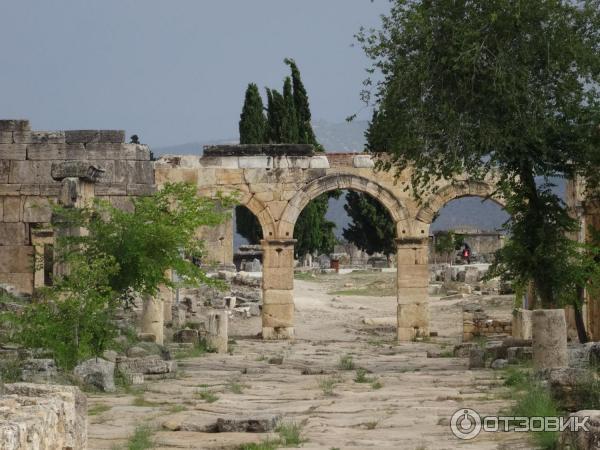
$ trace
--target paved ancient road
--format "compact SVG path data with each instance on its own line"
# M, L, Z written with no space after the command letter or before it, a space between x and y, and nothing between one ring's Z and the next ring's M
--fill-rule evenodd
M450 416L461 407L470 407L486 415L494 414L508 406L507 393L497 372L486 370L468 371L465 360L457 358L427 358L426 350L442 348L438 343L410 343L395 345L392 330L369 330L361 324L361 317L394 315L396 300L392 297L331 296L327 294L328 286L313 282L295 281L298 339L294 342L264 342L247 337L238 338L231 355L209 355L180 362L185 372L181 378L150 383L142 394L96 395L90 397L90 408L102 403L111 409L90 417L90 449L110 449L115 444L124 442L138 424L146 422L160 431L155 434L156 448L223 449L262 439L269 435L242 433L206 433L201 431L219 417L241 415L253 417L274 414L303 425L304 449L406 449L410 450L467 448L480 449L531 449L524 436L506 433L481 435L473 441L460 441L452 436L448 425ZM434 301L432 305L433 329L438 329L442 337L438 342L450 342L459 330L459 313L455 303ZM355 365L368 371L367 377L379 382L381 387L355 382L356 371L338 369L339 358L351 354ZM253 320L232 323L233 331L248 336L260 330L260 322ZM202 400L198 393L206 390L213 392L219 397L212 404ZM268 359L283 355L283 364L269 364ZM334 384L331 395L324 394L323 385Z

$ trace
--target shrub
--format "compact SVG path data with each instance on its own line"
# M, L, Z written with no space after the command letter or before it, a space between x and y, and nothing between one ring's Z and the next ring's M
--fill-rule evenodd
M350 355L345 355L341 357L338 364L338 368L342 370L353 370L355 367L354 360L353 362L353 357Z

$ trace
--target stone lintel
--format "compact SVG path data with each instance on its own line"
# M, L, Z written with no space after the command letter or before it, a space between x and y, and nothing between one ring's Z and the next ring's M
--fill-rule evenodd
M428 245L428 237L407 237L403 238L399 238L395 239L396 245L400 247L401 246L414 248L426 246Z
M263 246L292 246L296 244L297 240L295 239L264 239L260 241Z
M312 145L306 144L251 144L246 145L223 145L205 146L203 155L206 157L225 156L252 156L263 155L276 157L277 156L305 156L309 157L314 155L314 149Z

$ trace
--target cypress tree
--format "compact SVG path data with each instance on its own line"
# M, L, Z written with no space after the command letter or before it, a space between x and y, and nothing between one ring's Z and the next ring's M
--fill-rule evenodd
M247 88L245 95L245 99L239 123L239 136L240 144L257 144L264 143L267 124L264 114L263 102L256 84L250 83Z
M317 142L311 123L311 115L308 97L306 90L303 84L299 70L294 60L289 58L287 58L283 61L290 66L292 79L293 91L293 95L297 118L298 124L298 132L299 138L298 143L309 144L314 145L317 151L325 151Z
M283 97L286 111L284 117L282 135L284 143L297 143L299 140L298 123L296 110L292 90L292 85L290 77L286 77L284 82L283 91Z

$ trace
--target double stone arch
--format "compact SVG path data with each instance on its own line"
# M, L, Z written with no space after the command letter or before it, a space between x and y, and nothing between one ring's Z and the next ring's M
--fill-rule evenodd
M437 214L446 204L453 200L470 196L475 196L490 200L504 208L505 201L498 193L494 182L466 180L455 180L440 186L417 206L411 208L406 205L406 199L399 194L405 190L395 186L395 190L385 187L374 179L352 173L333 173L313 180L308 183L291 198L279 217L273 216L269 203L261 201L253 193L244 193L239 203L248 208L257 218L262 228L264 239L292 239L295 224L301 212L312 200L325 193L339 189L356 191L368 194L382 204L394 222L396 230L396 238L411 237L424 237Z

